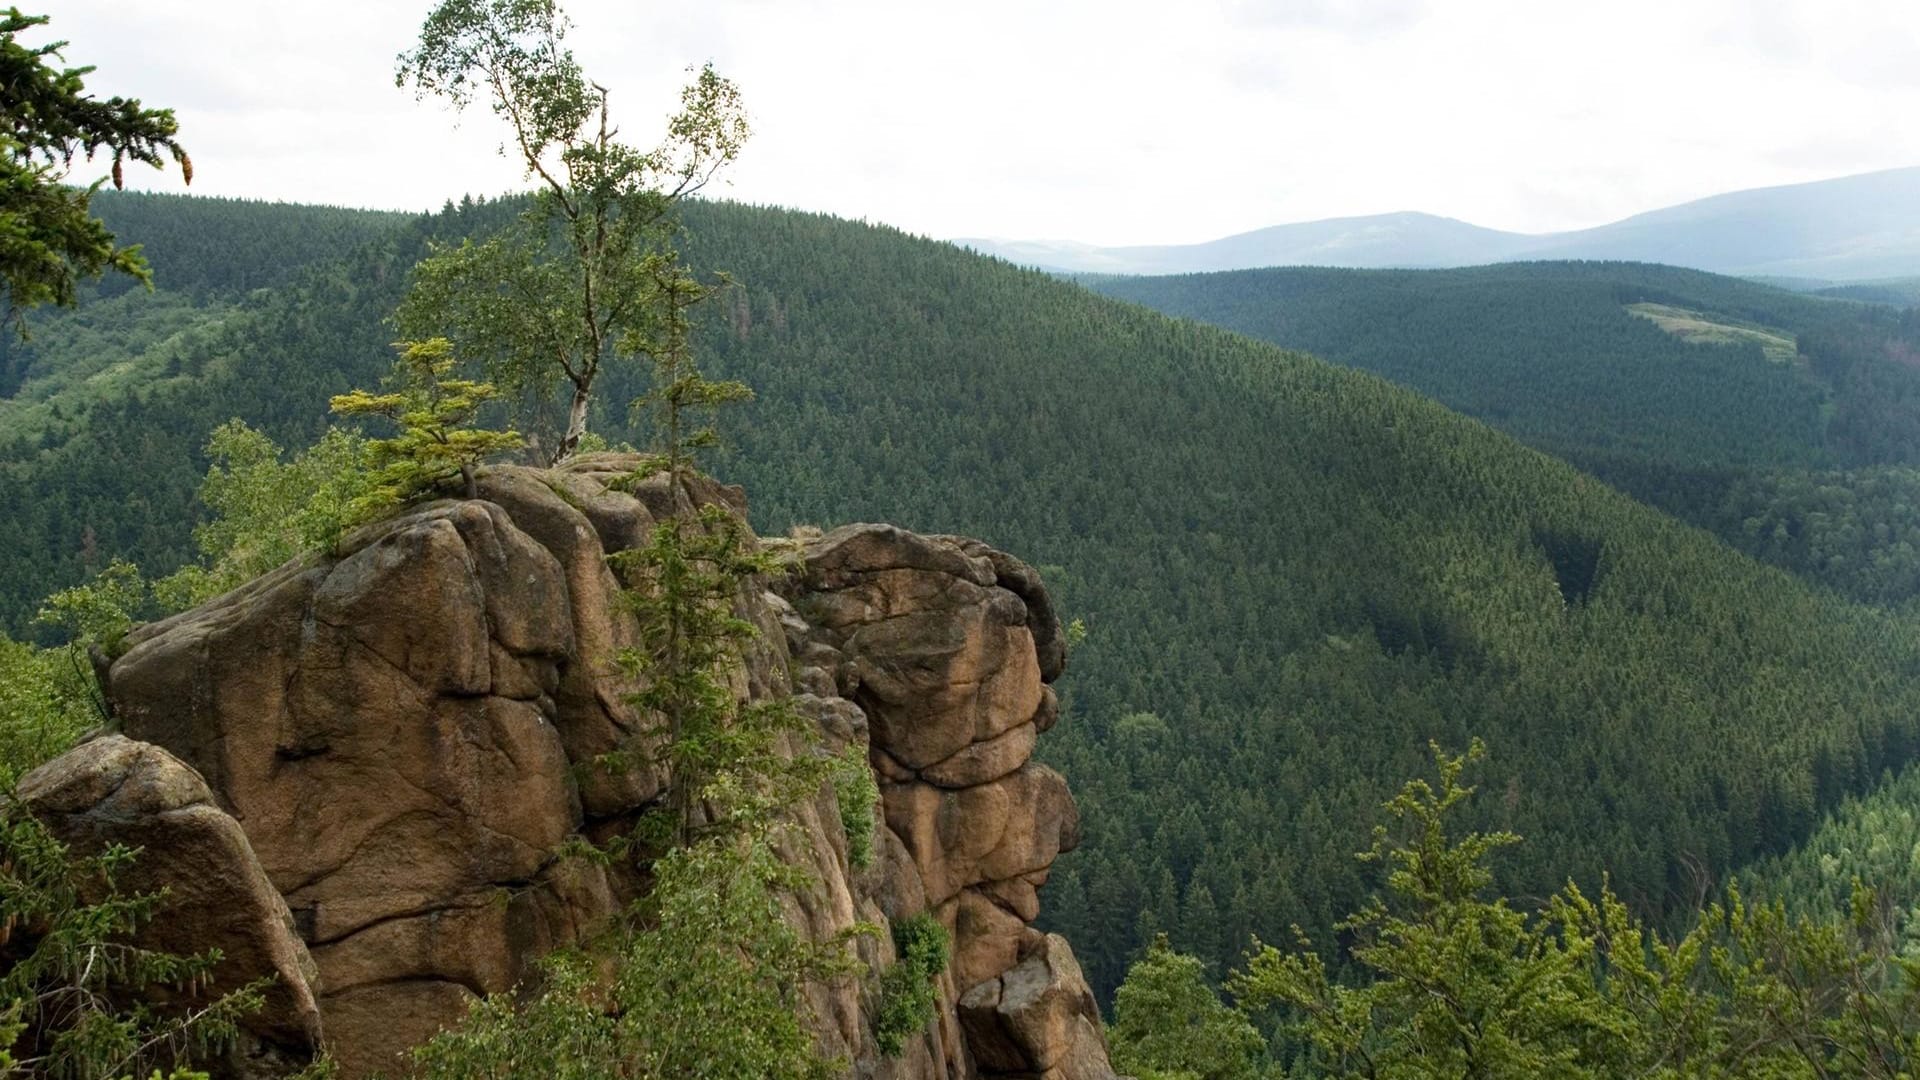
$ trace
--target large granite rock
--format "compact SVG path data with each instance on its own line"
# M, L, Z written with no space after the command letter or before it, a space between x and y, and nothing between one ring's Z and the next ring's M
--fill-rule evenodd
M166 893L153 919L139 931L135 944L158 951L188 956L217 948L222 956L201 996L205 1001L260 979L271 979L264 1008L244 1019L239 1044L222 1059L207 1063L223 1077L272 1077L296 1070L311 1060L322 1041L321 1015L313 988L318 974L287 907L252 852L238 822L218 808L200 775L161 748L112 735L89 741L20 779L18 797L65 844L89 855L116 843L139 851L115 882L122 895Z
M800 630L789 629L790 646L810 664L832 675L836 691L857 704L869 718L872 760L881 778L885 824L912 859L925 900L953 934L953 977L962 991L1004 972L1041 944L1041 935L1028 925L1038 912L1037 892L1056 856L1078 843L1079 815L1062 777L1030 759L1038 732L1052 724L1058 709L1049 683L1065 669L1062 632L1037 575L1018 560L969 539L921 536L886 524L848 525L805 544L796 557L796 572L782 587L794 604Z
M961 1016L971 1046L983 1071L1044 1080L1114 1080L1096 1004L1065 938L1047 934L1042 944L1016 966L971 988L961 1002Z
M634 480L635 458L590 454L557 471L499 468L482 472L478 499L430 504L352 535L334 553L292 564L188 613L136 630L106 672L107 691L126 736L157 745L200 771L227 822L236 822L272 891L283 897L319 976L306 982L347 1078L393 1070L403 1049L458 1019L473 996L513 987L542 953L580 938L644 888L644 877L554 856L569 836L605 836L658 800L666 778L647 768L608 772L594 759L649 736L616 657L636 636L607 556L643 544L658 520L710 504L745 513L740 490L699 480L687 498L657 476ZM1071 955L1030 927L1051 861L1078 839L1077 812L1060 776L1030 760L1035 740L1058 716L1050 681L1062 672L1065 646L1044 589L1031 568L978 542L865 524L782 546L795 571L771 590L744 589L738 611L763 632L731 680L743 699L794 694L829 750L864 747L883 788L872 866L855 871L831 790L795 809L800 829L786 856L811 868L816 885L791 897L790 916L818 939L932 911L955 935L938 1019L896 1059L880 1056L872 1035L870 980L820 984L808 992L821 1049L847 1057L860 1077L981 1076L959 1000L1038 956ZM1022 1067L1000 1047L990 1071L1043 1073L1069 1048L1028 1040ZM894 960L885 932L857 945L874 969Z

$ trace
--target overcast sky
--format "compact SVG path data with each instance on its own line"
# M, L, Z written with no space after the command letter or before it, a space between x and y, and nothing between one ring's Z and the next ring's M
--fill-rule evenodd
M1045 0L920 3L913 0L569 0L576 50L591 76L614 90L615 117L634 136L660 126L689 67L710 60L743 88L756 133L719 195L880 221L934 237L1069 239L1105 244L1194 242L1282 222L1414 208L1523 232L1583 227L1708 194L1920 163L1920 5L1913 0ZM68 63L98 65L89 88L176 108L201 193L422 210L465 192L494 193L522 186L518 170L495 155L501 132L484 109L460 118L393 86L394 55L411 45L429 0L51 0L52 35L69 39ZM137 182L178 191L177 173Z

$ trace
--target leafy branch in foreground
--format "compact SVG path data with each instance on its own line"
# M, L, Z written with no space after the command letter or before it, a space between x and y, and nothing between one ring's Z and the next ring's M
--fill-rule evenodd
M131 936L155 917L163 895L119 893L115 881L137 852L115 844L91 855L79 854L58 840L7 793L0 807L0 1022L14 1034L0 1049L11 1069L0 1072L85 1080L179 1067L223 1050L238 1034L237 1021L263 1004L261 982L219 995L206 994L208 976L221 957L217 951L183 957L138 947Z
M175 137L179 125L170 109L145 109L138 100L116 97L101 100L85 92L84 78L95 69L54 67L67 43L58 41L36 47L20 43L19 36L49 23L48 16L24 15L17 7L0 12L0 287L6 292L8 317L22 330L24 309L43 303L73 304L78 282L114 270L148 283L152 275L137 245L123 248L90 208L91 198L108 177L81 188L64 183L75 161L106 153L111 159L109 178L117 190L123 183L123 163L129 160L161 168L168 156L180 165L184 181L192 183L192 162Z
M1257 942L1244 967L1226 980L1237 1010L1250 1022L1278 1015L1284 1036L1267 1052L1305 1075L1351 1078L1581 1077L1744 1078L1908 1077L1920 1056L1920 962L1897 954L1894 921L1870 890L1856 889L1851 920L1842 925L1795 918L1780 903L1752 904L1736 890L1700 914L1690 932L1671 942L1644 928L1607 886L1592 900L1570 883L1536 912L1521 911L1491 892L1490 858L1519 839L1507 832L1451 834L1448 825L1475 789L1460 782L1464 769L1484 753L1477 740L1464 756L1435 755L1439 783L1412 780L1386 806L1390 819L1361 858L1387 869L1386 889L1343 923L1355 974L1338 980L1304 939L1289 953ZM1161 948L1135 964L1120 992L1115 1054L1142 1074L1219 1079L1247 1075L1248 1059L1218 1054L1232 1025L1192 960L1181 976L1178 957Z

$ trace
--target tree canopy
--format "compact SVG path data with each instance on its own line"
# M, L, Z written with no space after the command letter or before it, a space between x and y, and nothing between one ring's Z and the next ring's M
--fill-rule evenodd
M738 89L707 65L685 88L662 143L645 150L622 140L610 112L611 91L587 76L564 43L570 23L552 0L445 0L428 15L417 47L401 56L397 81L463 109L482 94L510 130L500 152L522 164L536 191L522 213L500 231L438 249L415 268L413 286L398 315L403 331L415 338L448 335L464 354L482 358L502 389L537 403L559 382L569 390L567 410L546 456L555 461L571 455L587 430L590 406L603 363L618 357L652 357L673 346L662 338L686 280L674 244L673 207L736 157L749 132Z
M126 161L163 168L169 157L180 165L184 181L192 182L192 161L175 137L179 126L171 110L145 108L137 98L97 98L86 92L84 78L95 69L58 67L66 41L29 46L20 36L49 22L48 16L25 15L16 7L0 13L0 288L5 290L8 313L17 323L23 310L44 303L72 305L78 283L112 270L146 281L150 273L137 245L120 247L113 233L90 210L90 198L109 178L116 189L123 185ZM110 173L84 187L65 182L76 163L106 156Z

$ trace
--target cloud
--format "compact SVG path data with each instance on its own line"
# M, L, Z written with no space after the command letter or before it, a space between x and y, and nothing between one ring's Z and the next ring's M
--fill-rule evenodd
M1223 9L1232 24L1244 27L1306 27L1332 30L1361 37L1374 37L1401 32L1424 17L1429 5L1422 0L1246 0L1223 0Z
M1920 64L1912 63L1909 0L1617 0L1605 5L1540 4L1534 0L1229 0L1173 6L1161 0L978 0L966 5L913 5L884 0L715 0L699 5L642 5L623 0L574 0L575 45L591 73L614 89L619 122L639 141L659 129L688 66L711 60L743 86L756 132L722 195L875 219L927 234L1070 238L1108 244L1192 241L1296 219L1418 209L1525 232L1580 227L1713 192L1920 162ZM455 118L392 87L393 56L410 44L427 5L368 0L302 5L217 0L145 5L118 0L62 0L52 12L74 62L100 64L93 86L177 107L206 192L409 208L518 185L518 170L494 155L501 133L484 109Z

